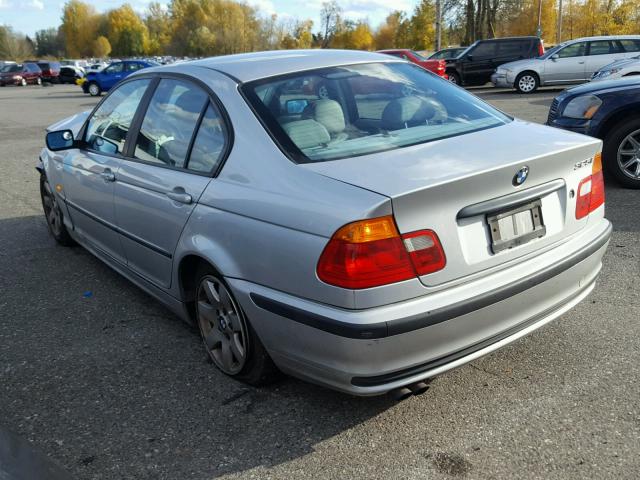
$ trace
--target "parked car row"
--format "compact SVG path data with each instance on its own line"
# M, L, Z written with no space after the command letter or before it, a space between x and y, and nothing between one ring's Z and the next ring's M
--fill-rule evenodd
M7 64L0 69L0 88L9 85L25 86L29 84L42 84L42 71L36 63L25 63L21 64Z

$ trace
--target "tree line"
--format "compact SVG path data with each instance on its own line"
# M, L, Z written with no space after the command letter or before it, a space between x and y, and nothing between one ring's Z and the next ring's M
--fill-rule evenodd
M368 50L392 48L433 49L435 44L436 0L421 0L411 12L394 11L379 25L372 27L366 18L356 20L346 18L337 0L324 2L320 14L320 26L307 19L280 18L276 15L265 15L258 8L238 0L172 0L166 7L156 2L150 3L142 15L127 4L100 14L91 4L78 0L68 0L63 7L60 27L37 31L34 38L13 31L10 26L0 26L0 59L21 60L31 56L46 57L94 58L166 55L195 57L265 50L307 48L342 48ZM441 0L442 45L467 45L478 39L517 35L533 35L540 32L547 45L581 36L640 33L640 0ZM563 9L559 23L560 4ZM561 36L557 30L561 24Z

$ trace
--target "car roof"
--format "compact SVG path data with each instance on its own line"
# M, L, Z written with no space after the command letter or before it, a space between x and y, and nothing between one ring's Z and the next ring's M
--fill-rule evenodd
M191 65L216 70L230 77L239 82L244 82L301 71L334 66L373 62L398 62L402 60L383 54L351 50L315 49L311 50L287 50L259 52L213 57L184 63L181 65ZM158 71L174 69L175 65L153 69Z
M640 40L640 35L609 35L605 36L599 36L583 37L570 40L561 43L565 44L569 44L578 42L583 41L606 40L623 40L625 39Z

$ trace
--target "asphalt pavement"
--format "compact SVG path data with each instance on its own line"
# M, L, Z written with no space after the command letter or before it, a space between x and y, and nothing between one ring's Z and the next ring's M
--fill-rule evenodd
M49 237L41 210L36 163L47 125L96 103L74 86L0 88L0 283L0 429L19 435L76 479L432 479L473 478L526 479L638 478L640 463L640 191L625 190L607 181L607 216L614 223L614 232L595 291L583 302L556 321L508 347L436 379L426 394L397 403L386 397L354 398L289 378L266 389L253 389L223 376L208 361L197 333L136 287L81 248L61 248ZM500 90L476 89L472 91L506 112L531 121L543 122L556 90L544 90L528 96Z

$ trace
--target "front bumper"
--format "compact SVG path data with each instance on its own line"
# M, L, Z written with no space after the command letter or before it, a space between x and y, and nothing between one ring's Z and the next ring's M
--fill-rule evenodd
M504 74L495 72L491 76L491 82L495 87L506 88L513 88L514 84L514 79L509 77L508 74Z
M558 117L548 122L547 121L547 125L558 128L586 135L591 135L591 120L569 118L567 117Z
M358 395L376 395L435 376L466 363L512 342L554 319L582 300L593 288L611 232L611 225L607 220L599 219L594 225L589 226L569 240L537 257L476 280L412 300L365 310L346 310L299 298L242 280L232 279L228 281L262 341L276 364L289 374L345 392Z

